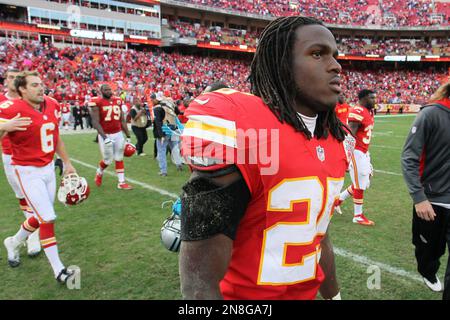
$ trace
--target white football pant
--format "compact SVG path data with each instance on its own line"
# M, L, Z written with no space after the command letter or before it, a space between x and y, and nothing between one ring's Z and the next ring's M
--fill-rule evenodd
M44 167L24 166L19 166L17 165L13 166L19 185L28 203L32 209L35 216L39 221L40 223L52 221L56 219L56 214L54 210L54 202L56 191L56 185L54 163L53 161Z
M24 198L23 194L20 188L17 178L15 174L14 169L11 163L12 161L12 157L11 155L7 155L2 153L2 159L4 168L8 183L9 183L15 194L16 198L20 199Z
M106 165L110 165L114 161L123 161L125 143L125 139L122 132L111 134L106 134L107 138L109 138L112 142L112 143L105 145L103 138L99 134L99 141L98 141L103 160Z
M349 166L349 170L353 186L356 189L365 190L369 188L371 175L373 174L373 168L371 164L370 156L369 152L365 153L359 150L354 150L353 156Z

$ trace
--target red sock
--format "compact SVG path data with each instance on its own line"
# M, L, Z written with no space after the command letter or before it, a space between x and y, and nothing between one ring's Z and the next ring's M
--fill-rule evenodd
M353 196L354 200L354 204L361 205L363 204L364 190L359 189L355 189L353 190L354 194Z
M347 189L348 192L353 198L354 194L354 190L353 185L350 185Z
M54 223L41 223L40 226L40 234L41 246L45 249L46 249L57 244L54 232Z
M28 204L25 198L21 198L23 199L19 199L19 205L21 210L24 211L31 212L31 209Z
M115 165L116 173L124 172L124 162L122 161L115 161Z
M60 259L59 255L58 248L54 232L54 223L41 223L40 228L40 233L41 245L51 265L54 272L55 277L57 277L61 271L64 267L64 266Z
M39 221L33 216L24 221L23 225L22 223L22 228L23 228L27 231L32 233L33 232L40 226Z
M105 170L108 166L102 159L99 164L99 167L102 169L100 170Z

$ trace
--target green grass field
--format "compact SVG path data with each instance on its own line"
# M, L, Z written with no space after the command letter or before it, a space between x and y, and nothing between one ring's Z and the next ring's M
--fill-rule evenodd
M64 135L67 148L80 175L86 177L91 187L91 196L83 205L68 208L56 203L57 214L56 235L62 259L66 266L75 265L81 267L81 290L69 290L55 281L44 253L35 258L28 258L24 247L21 266L13 269L8 266L4 246L0 245L0 299L180 299L177 254L167 251L160 243L160 228L163 221L170 213L170 205L163 210L160 203L173 198L151 190L151 186L177 195L188 174L186 170L180 174L175 171L175 166L170 163L168 177L163 178L158 175L157 161L152 158L153 141L148 141L145 152L150 156L129 158L125 160L126 174L136 189L129 191L118 190L116 175L104 175L104 186L97 188L94 183L95 167L100 157L97 144L93 143L94 134ZM365 227L352 224L352 203L350 199L343 206L344 215L335 215L330 226L331 237L336 249L337 271L343 299L441 299L441 294L433 293L419 281L411 241L411 202L401 175L400 162L401 150L413 116L376 117L371 149L372 162L376 170L371 187L365 194L365 213L376 222L375 227ZM0 175L0 240L15 233L24 218L2 171ZM368 289L367 282L371 274L366 272L372 263L380 266L381 280L379 289ZM447 257L443 257L439 275L442 280ZM346 185L350 182L347 176Z

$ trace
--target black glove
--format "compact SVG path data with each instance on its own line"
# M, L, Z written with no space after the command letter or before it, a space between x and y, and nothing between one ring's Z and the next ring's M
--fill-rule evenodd
M56 165L54 166L59 168L59 175L61 176L63 172L63 166L64 168L62 160L60 158L56 158L58 159L55 159L54 164Z

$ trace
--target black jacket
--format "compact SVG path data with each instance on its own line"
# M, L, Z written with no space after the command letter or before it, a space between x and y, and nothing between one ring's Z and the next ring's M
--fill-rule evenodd
M403 174L405 180L410 194L415 204L427 200L431 202L450 204L450 108L437 104L426 106L420 111L415 120L410 131L404 146L401 159Z
M165 117L165 111L159 103L158 105L154 106L153 109L154 116L153 129L153 133L155 138L160 138L165 137L165 135L162 129L163 121Z
M80 106L80 108L74 107L72 112L74 117L74 118L81 119L82 117L82 111Z

